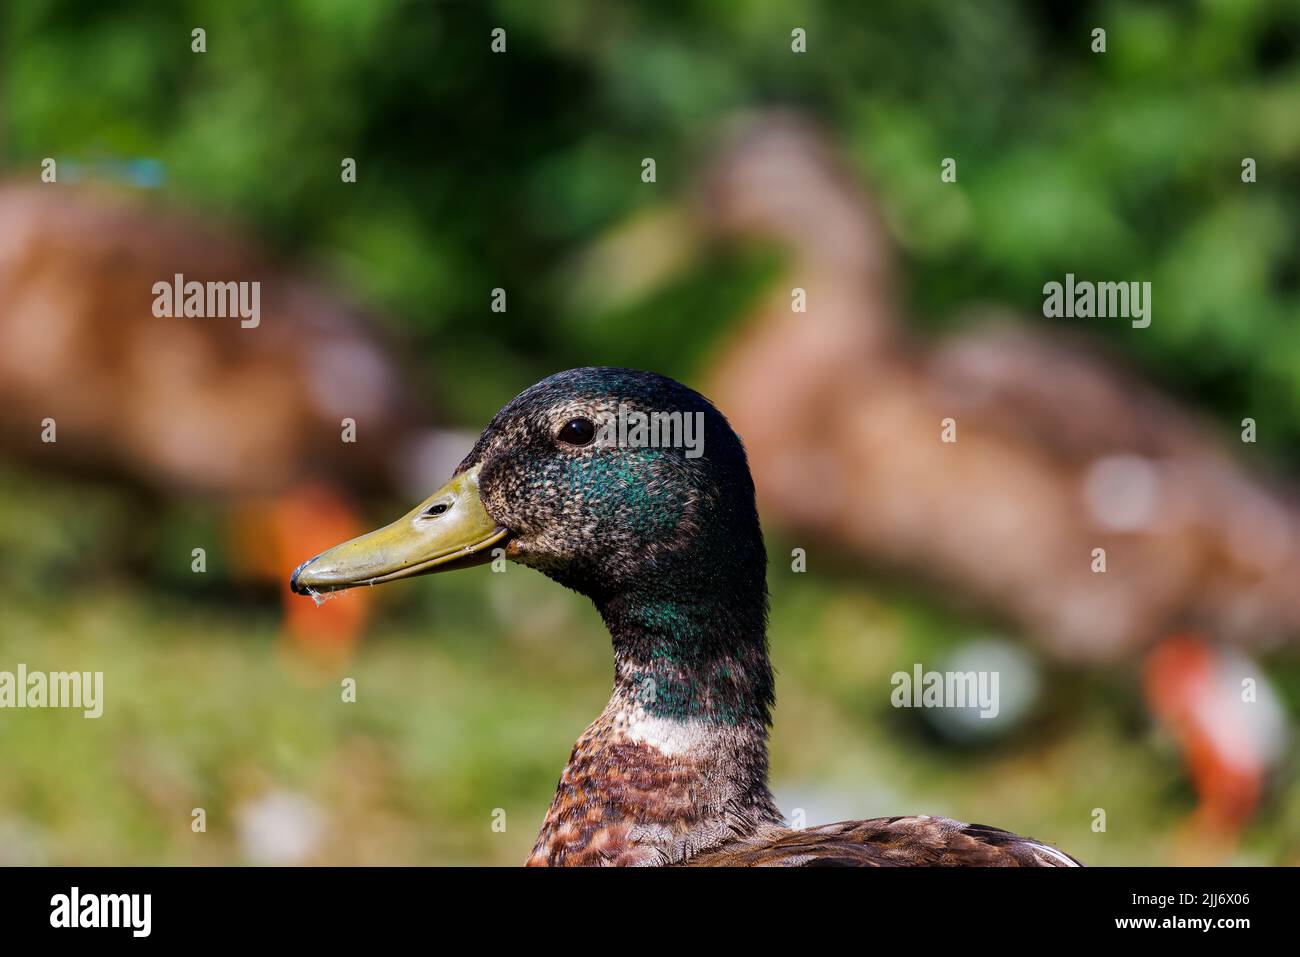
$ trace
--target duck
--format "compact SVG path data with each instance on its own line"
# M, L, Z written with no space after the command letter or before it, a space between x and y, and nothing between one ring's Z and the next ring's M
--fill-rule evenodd
M217 511L228 538L234 577L280 589L286 635L292 649L333 662L349 654L367 618L367 600L335 604L310 617L284 586L283 569L366 527L360 503L378 495L418 495L405 484L423 460L458 461L470 442L439 426L413 394L395 348L381 333L381 316L348 302L332 287L295 264L278 259L241 230L101 184L53 188L0 181L0 456L49 473L84 474L134 490L154 505L200 500ZM153 314L153 284L180 275L195 281L249 280L261 286L258 326L245 329L238 318L169 318ZM43 435L46 422L57 429L55 442ZM351 422L355 441L341 440Z
M872 565L923 577L997 612L1054 660L1092 665L1130 660L1191 627L1242 650L1283 648L1300 636L1300 514L1294 485L1278 481L1250 463L1251 444L1167 392L1093 337L994 307L970 307L951 319L952 332L927 336L899 287L900 258L884 212L828 135L801 116L771 112L737 124L715 151L705 171L697 218L716 242L772 244L784 255L781 274L701 375L745 435L765 514L785 532L825 542ZM826 477L825 494L808 497L799 470L810 466ZM1105 548L1112 573L1094 571L1092 549ZM805 292L805 312L791 309L791 288ZM940 441L948 419L951 441Z
M693 219L713 242L770 244L784 254L782 273L702 374L710 394L731 410L747 442L764 514L780 533L833 548L869 569L901 573L990 612L1050 661L1140 674L1147 713L1156 729L1174 743L1196 795L1187 853L1203 853L1208 821L1226 856L1261 803L1286 751L1284 722L1256 719L1265 708L1240 697L1244 679L1268 689L1268 677L1253 654L1294 646L1300 634L1300 509L1295 487L1251 462L1250 441L1213 423L1081 330L1047 326L993 306L966 309L943 335L925 335L899 287L900 256L881 203L846 161L846 151L805 116L774 111L737 120L708 160ZM791 288L805 293L806 312L791 310ZM820 495L805 493L809 471L821 477ZM946 422L953 441L939 440Z
M745 447L722 413L700 393L659 373L593 366L560 372L523 391L497 413L446 484L388 526L337 545L292 570L290 591L308 597L499 561L520 563L591 599L610 634L616 666L610 701L574 745L527 864L531 866L1080 866L1075 858L1047 844L992 827L925 815L888 817L797 829L787 826L769 790L768 740L776 691L768 644L767 556ZM638 416L657 423L695 422L699 440L687 449L672 428L645 431L614 426Z

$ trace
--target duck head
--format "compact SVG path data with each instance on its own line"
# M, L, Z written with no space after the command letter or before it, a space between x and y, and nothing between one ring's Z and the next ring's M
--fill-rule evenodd
M322 553L294 570L290 585L296 593L326 592L465 567L503 557L527 565L592 598L604 612L666 599L745 604L762 619L766 614L765 555L744 448L721 414L701 395L665 376L625 369L585 368L555 374L521 393L495 416L449 482L395 522Z
M448 483L395 523L327 551L294 571L291 587L298 593L340 589L442 571L502 556L532 567L594 600L612 637L615 661L614 687L607 706L576 743L529 863L662 863L684 859L689 851L781 820L766 784L766 743L773 699L773 677L766 644L766 559L745 452L721 413L699 394L664 376L621 369L589 368L559 373L526 390L498 413Z

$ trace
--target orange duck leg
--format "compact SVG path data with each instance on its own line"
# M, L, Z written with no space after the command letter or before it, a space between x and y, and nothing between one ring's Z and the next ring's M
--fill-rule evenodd
M303 485L274 497L240 505L237 523L237 555L241 568L259 580L275 580L279 586L285 622L285 633L295 650L311 659L332 667L349 661L370 614L372 597L367 590L357 590L317 604L307 603L291 593L284 569L293 568L342 539L354 538L365 530L356 510L340 492L322 483Z
M1211 859L1231 852L1242 827L1249 821L1260 799L1267 767L1267 742L1257 740L1260 730L1247 720L1242 703L1239 678L1225 673L1217 651L1194 635L1174 635L1153 649L1145 666L1145 693L1153 712L1173 736L1182 752L1198 796L1198 808L1184 835L1186 856Z

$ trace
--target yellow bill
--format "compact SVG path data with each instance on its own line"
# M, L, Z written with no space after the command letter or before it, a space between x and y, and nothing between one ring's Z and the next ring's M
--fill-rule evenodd
M479 496L478 466L453 477L446 485L395 522L330 549L300 565L291 576L291 590L299 594L329 592L489 562L492 546L504 540L509 534L489 517Z

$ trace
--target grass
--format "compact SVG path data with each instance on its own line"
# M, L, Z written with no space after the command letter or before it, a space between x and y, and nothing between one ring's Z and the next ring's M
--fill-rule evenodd
M139 575L119 576L95 555L81 572L72 552L47 545L13 554L0 625L0 669L103 670L106 705L100 720L58 710L0 710L0 864L244 864L278 860L346 864L517 864L526 857L573 741L606 700L612 671L607 637L587 602L514 565L504 576L480 570L391 586L352 661L341 669L320 669L298 658L281 635L274 597L212 587L189 591ZM986 629L906 595L873 587L846 572L826 578L790 574L774 548L772 647L778 674L778 704L773 740L773 786L786 813L801 809L808 823L902 813L936 813L1001 826L1059 844L1090 864L1165 864L1183 859L1179 836L1194 803L1176 754L1145 716L1131 669L1079 672L1037 665L1042 692L1027 717L994 742L973 747L948 740L921 714L889 707L890 675L916 661L929 663ZM1230 862L1300 864L1300 809L1294 763L1284 768ZM21 527L49 528L71 495L67 487L41 485L8 502L23 502ZM1298 669L1293 655L1269 664L1294 714ZM19 547L13 515L0 515L0 537ZM355 678L356 703L343 702L340 681ZM1107 831L1091 830L1095 808L1106 809ZM196 807L205 810L206 831L190 827Z

